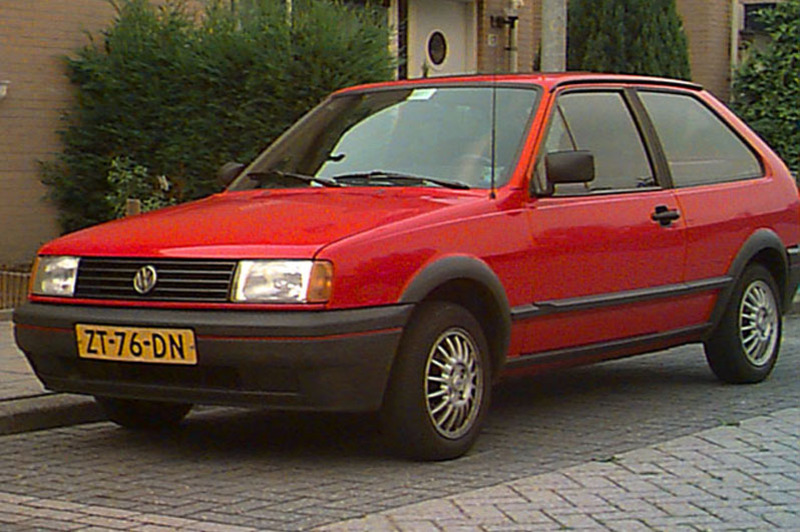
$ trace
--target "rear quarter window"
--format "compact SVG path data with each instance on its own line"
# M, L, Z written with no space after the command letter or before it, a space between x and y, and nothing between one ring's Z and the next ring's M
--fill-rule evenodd
M684 187L756 178L763 175L761 164L751 149L731 128L727 123L696 98L683 94L649 91L640 91L639 96L649 115L665 153L674 185L678 187Z

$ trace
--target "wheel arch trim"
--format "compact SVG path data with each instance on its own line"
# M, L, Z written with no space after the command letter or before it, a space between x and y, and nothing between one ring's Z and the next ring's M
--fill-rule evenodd
M777 266L781 269L779 278L774 279L780 290L779 296L781 303L781 308L784 313L791 304L791 296L789 288L789 261L786 249L781 239L775 232L769 229L759 229L750 236L741 247L728 270L728 275L735 281L721 290L711 315L710 321L712 325L711 332L717 328L733 293L746 267L754 261L756 257L766 252L779 259ZM771 271L775 265L774 261L773 264L763 264Z
M505 363L510 343L512 322L510 304L503 284L489 265L477 258L466 256L448 256L430 263L417 273L406 287L398 302L402 304L419 304L440 288L451 282L462 281L476 282L485 288L498 312L496 318L493 331L486 331L495 371L495 377L499 375Z

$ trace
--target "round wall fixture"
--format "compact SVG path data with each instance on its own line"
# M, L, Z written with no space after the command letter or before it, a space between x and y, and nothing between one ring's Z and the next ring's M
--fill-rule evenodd
M429 59L435 67L443 64L447 57L447 42L443 33L439 31L434 31L429 37L427 46Z

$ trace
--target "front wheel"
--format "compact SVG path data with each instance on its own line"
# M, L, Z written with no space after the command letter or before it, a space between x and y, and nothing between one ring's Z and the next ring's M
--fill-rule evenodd
M381 414L382 431L391 446L403 455L420 460L444 460L459 457L470 449L478 435L489 405L491 390L491 373L487 341L480 325L470 312L455 304L444 302L429 302L421 305L407 328L400 346Z
M721 321L709 340L705 342L706 358L713 372L722 381L735 384L761 382L770 374L777 360L782 332L782 319L777 285L768 270L759 264L754 264L747 267L735 288Z
M96 401L109 420L125 428L141 430L158 430L167 429L177 426L193 407L189 404L148 401L123 399L104 397L95 397Z

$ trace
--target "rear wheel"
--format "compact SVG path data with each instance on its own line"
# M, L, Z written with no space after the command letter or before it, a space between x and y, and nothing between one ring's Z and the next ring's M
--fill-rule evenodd
M767 269L758 264L751 264L744 272L736 286L720 323L710 339L705 344L706 357L712 370L720 380L730 383L754 383L762 381L770 374L777 360L782 332L782 321L777 284Z
M489 405L491 389L490 364L486 339L476 319L463 307L447 302L423 303L406 330L397 357L381 415L382 430L390 445L403 455L420 460L444 460L458 457L470 449L478 435Z
M123 399L103 397L94 397L109 420L121 426L132 429L147 430L154 430L165 429L177 426L193 407L189 404L148 401Z

